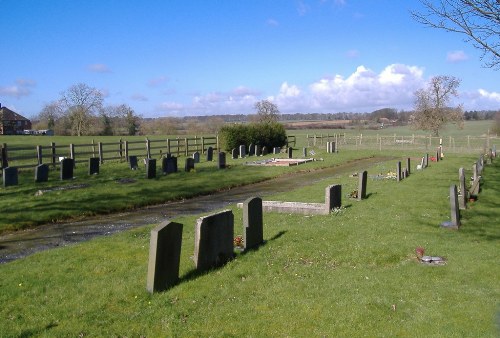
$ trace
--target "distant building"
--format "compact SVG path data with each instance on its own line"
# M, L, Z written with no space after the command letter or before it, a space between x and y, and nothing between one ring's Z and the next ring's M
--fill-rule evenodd
M30 130L32 126L31 121L24 117L5 107L2 107L0 103L0 135L23 135L25 130Z

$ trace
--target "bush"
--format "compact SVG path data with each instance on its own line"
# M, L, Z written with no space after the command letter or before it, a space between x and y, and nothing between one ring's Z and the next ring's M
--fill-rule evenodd
M273 147L283 147L286 143L286 131L283 125L279 123L253 123L246 125L240 124L222 127L219 133L219 138L222 149L229 151L234 148L237 148L241 145L248 145L252 143L270 149Z

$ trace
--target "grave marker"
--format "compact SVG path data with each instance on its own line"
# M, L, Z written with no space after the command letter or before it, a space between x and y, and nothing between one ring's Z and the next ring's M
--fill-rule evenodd
M74 160L71 158L65 158L61 160L60 165L60 179L63 180L72 179L73 177Z
M244 201L243 206L243 239L244 249L247 250L258 246L263 243L263 220L262 203L262 199L258 197L254 197L248 199Z
M303 154L302 152L303 158L307 158L308 154L307 152L307 148L305 146L303 149Z
M396 174L397 182L400 182L402 178L401 167L401 161L398 161L397 163Z
M367 171L362 171L364 172L358 173L359 180L358 183L358 195L357 200L360 201L366 198L367 182Z
M255 155L257 156L261 156L262 154L262 148L261 146L257 144L255 147Z
M293 157L293 151L292 147L288 147L287 152L289 160L290 159L294 158Z
M262 149L262 156L264 156L268 155L268 149L265 145Z
M195 166L194 161L194 160L195 159L187 157L185 161L185 172L189 172L194 169Z
M206 161L209 162L213 161L213 149L210 145L207 149L206 154Z
M240 158L245 158L246 156L246 149L245 145L240 145L239 150L239 154Z
M341 185L331 185L325 188L325 206L328 210L327 209L328 213L333 209L342 207L341 206Z
M237 159L239 155L239 153L237 149L235 148L233 148L231 154L232 152L232 159Z
M18 168L16 167L5 167L7 168L3 168L3 186L6 187L11 186L18 185Z
M429 159L429 155L427 152L424 157L424 168L427 168L428 167Z
M467 198L466 181L465 176L465 172L464 168L459 168L459 187L460 191L459 198L459 208L463 210L466 209Z
M251 156L255 155L255 146L252 142L249 146L249 148L248 155Z
M147 179L151 179L156 177L156 159L148 158L146 161L146 165Z
M137 170L138 168L138 163L137 156L133 155L134 156L129 156L129 166L131 170Z
M406 176L408 177L410 175L411 171L411 160L409 156L406 160L406 168L407 172Z
M35 182L39 183L42 182L47 182L48 180L49 169L48 165L44 164L40 164L35 167Z
M200 272L211 268L220 266L226 263L233 258L234 254L233 242L234 234L234 216L231 210L224 210L224 211L199 218L196 223L195 228L195 245L194 254L195 266Z
M218 169L225 169L226 167L226 156L225 152L219 152L218 155Z
M98 157L91 157L93 158L89 158L89 163L88 161L89 168L88 166L89 171L89 175L92 175L99 174L99 170L100 160Z
M273 154L279 154L281 152L281 148L279 147L274 147L273 150Z
M194 163L200 163L200 153L197 151L193 153L192 157L194 161Z
M179 276L180 257L181 251L183 225L179 223L165 221L151 231L147 281L147 290L151 293L165 290L173 286L178 282Z
M457 229L460 227L460 214L458 202L457 186L456 185L452 185L451 187L450 185L450 205L451 217L451 221L447 221L440 224L442 225L440 226L448 228Z

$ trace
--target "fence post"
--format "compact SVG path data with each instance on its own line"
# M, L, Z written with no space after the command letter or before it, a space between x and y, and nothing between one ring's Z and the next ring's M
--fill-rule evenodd
M104 163L103 152L103 146L102 142L100 142L98 143L99 153L99 160L102 165Z
M188 157L189 151L188 138L185 138L185 156Z
M41 145L37 145L36 147L37 153L37 157L38 165L41 165L43 163L42 152L42 147Z
M1 154L2 160L2 168L7 168L8 166L8 158L7 147L7 143L3 143Z
M55 142L51 142L51 148L52 164L54 168L56 165L56 149Z
M75 151L75 146L72 142L69 146L69 157L73 159L73 168L76 168L76 164Z
M119 151L120 161L122 160L123 156L123 147L122 138L120 138L119 141Z
M216 143L217 151L220 152L219 137L218 133L217 135L216 133Z
M147 137L146 140L146 152L147 158L151 158L150 143L150 141Z
M202 145L201 153L204 154L205 154L205 145L204 138L202 135L201 139Z
M92 157L96 157L95 153L96 155L95 143L94 139L92 139Z
M171 154L171 147L170 140L171 139L167 138L167 153L170 154Z
M129 152L128 141L126 141L128 140L124 141L125 153L126 162L129 162Z

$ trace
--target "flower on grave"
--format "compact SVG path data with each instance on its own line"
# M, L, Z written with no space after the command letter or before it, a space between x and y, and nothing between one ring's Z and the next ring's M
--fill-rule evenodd
M415 250L417 256L420 260L423 256L425 251L425 249L421 247L417 247Z
M358 196L358 190L354 190L350 192L348 196L350 198L357 198Z
M234 238L233 243L235 247L243 247L243 237L240 235L239 235Z

